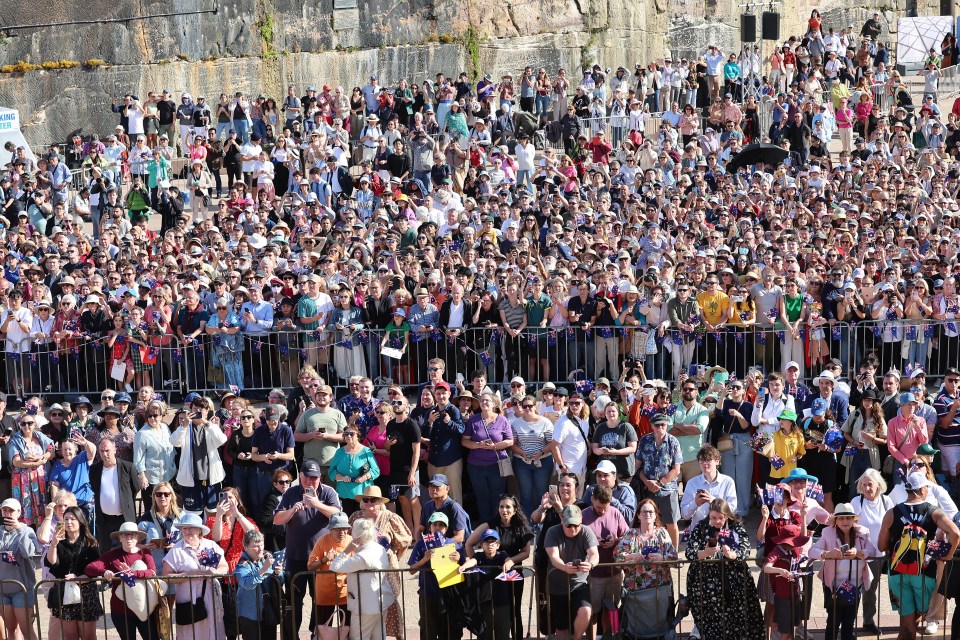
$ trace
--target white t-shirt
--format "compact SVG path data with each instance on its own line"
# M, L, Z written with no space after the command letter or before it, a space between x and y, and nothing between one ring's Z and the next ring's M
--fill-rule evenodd
M101 476L101 484L99 498L101 510L107 515L117 516L122 515L119 492L118 467L119 466L115 465L109 468L104 466Z
M29 329L32 324L33 318L32 312L24 306L15 312L7 309L0 318L0 325L6 322L8 316L12 313L14 319L11 319L7 327L5 350L8 353L26 353L30 351L31 347L31 342L29 338ZM25 332L19 323L23 323L28 329Z
M144 112L140 108L135 109L131 107L127 109L128 119L128 132L130 136L135 136L144 133Z
M574 423L565 415L558 420L553 430L553 440L557 442L559 451L562 459L569 472L581 474L586 472L587 450L587 439L589 435L589 423L584 419L582 425Z
M261 145L256 145L251 142L249 142L241 147L241 155L245 157L250 157L257 158L262 150ZM245 173L250 173L254 171L254 167L257 161L258 160L244 160L242 163L242 171Z

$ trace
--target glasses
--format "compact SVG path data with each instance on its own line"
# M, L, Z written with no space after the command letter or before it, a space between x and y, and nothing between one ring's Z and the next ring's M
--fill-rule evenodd
M390 413L386 411L379 411L379 410L375 412L377 415L387 415Z
M35 422L33 421L23 421L18 424L21 426L31 426L35 424Z
M156 492L158 493L154 493L154 497L157 498L168 498L172 496L172 492Z
M535 405L529 404L524 404L520 406L524 409L533 409Z
M378 498L372 497L366 497L368 498L363 498L362 501L365 504L370 504L380 502L382 501Z
M148 417L159 417L162 415L159 413L152 413L148 414ZM52 413L51 415L53 415Z
M64 413L62 412L51 412L50 415L52 417L60 417L64 416Z
M434 372L442 370L438 367L428 367L427 370L429 372Z
M355 437L358 435L354 432L344 432L343 435L343 437Z
M743 390L744 387L741 385L733 385L732 387L731 385L731 390Z
M517 383L512 383L511 386L511 388L523 388L524 386L524 385Z
M578 400L573 400L568 403L572 406L575 406L582 405L582 401Z
M290 479L280 479L275 482L275 484L288 485L292 484L292 480Z
M246 420L250 420L254 419L254 416L252 415L243 415L242 414L241 419Z
M105 396L101 396L101 400L113 400L115 396L111 395L103 395Z
M698 388L694 387L684 387L683 390L683 392L696 392Z

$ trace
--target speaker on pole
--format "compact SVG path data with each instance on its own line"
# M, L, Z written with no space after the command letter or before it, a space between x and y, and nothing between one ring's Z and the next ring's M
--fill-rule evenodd
M778 13L769 11L763 12L761 17L762 35L762 39L767 40L773 40L778 41L780 38L780 17Z
M741 42L747 42L752 43L756 41L756 15L752 14L742 14L740 18Z

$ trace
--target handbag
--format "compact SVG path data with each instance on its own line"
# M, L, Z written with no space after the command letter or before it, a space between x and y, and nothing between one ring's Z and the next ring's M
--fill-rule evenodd
M171 616L170 607L166 599L161 597L157 607L154 612L155 621L159 640L173 640L173 628Z
M347 640L349 636L349 627L345 623L345 615L343 611L340 607L336 607L328 620L317 627L317 636L318 640Z
M179 626L187 626L207 619L208 615L205 600L205 594L208 581L204 578L201 596L192 602L178 602L176 605L175 614L176 624Z
M882 473L885 475L892 475L894 466L894 463L896 459L893 455L889 455L884 461L882 468ZM906 432L897 447L897 450L900 450L905 442L910 432Z
M148 620L159 604L166 592L167 586L166 582L154 580L137 580L133 586L128 586L122 582L114 591L117 598L122 602L142 621ZM147 570L147 565L141 560L137 560L130 566L130 570Z
M644 638L666 636L672 628L674 601L672 584L666 584L655 587L639 590L624 590L621 605L621 631L625 637Z
M512 460L509 454L504 451L504 457L500 459L500 451L496 452L498 469L500 477L506 478L514 475L512 464ZM489 429L486 423L478 416L483 427L489 440Z
M125 377L126 373L127 366L125 362L121 360L114 360L111 369L111 379L118 381L123 381Z
M81 604L81 593L80 586L74 581L68 581L64 583L63 594L61 601L62 606Z

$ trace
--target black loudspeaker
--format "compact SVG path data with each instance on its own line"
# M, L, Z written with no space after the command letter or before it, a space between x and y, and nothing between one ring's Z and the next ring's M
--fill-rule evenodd
M780 41L780 17L778 13L774 12L763 12L761 20L762 32L762 39Z
M740 18L741 41L752 43L756 41L756 15L752 14L742 14Z

